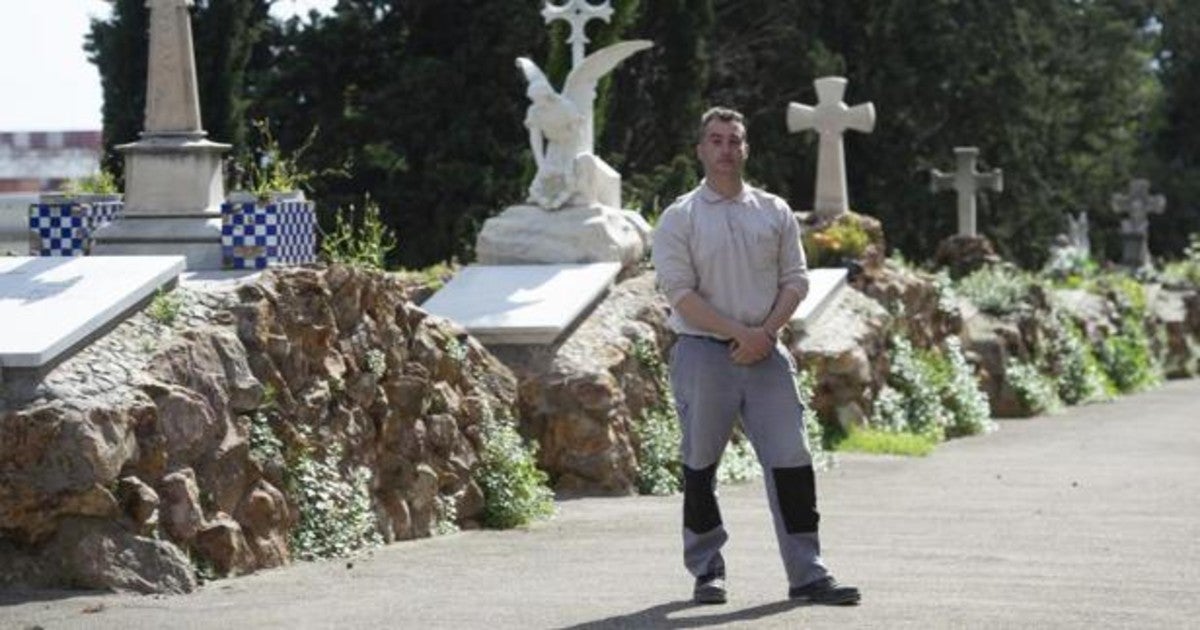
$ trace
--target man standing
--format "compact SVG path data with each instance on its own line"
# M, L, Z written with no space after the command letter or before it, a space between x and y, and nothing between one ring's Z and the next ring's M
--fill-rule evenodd
M807 269L799 238L799 226L785 200L747 185L741 176L748 153L743 115L730 109L714 108L703 114L696 151L706 176L699 187L679 198L662 216L655 232L652 254L660 287L673 307L669 322L679 336L670 356L671 385L682 427L682 455L684 467L684 561L695 580L694 598L697 603L725 603L725 563L720 550L728 538L718 507L715 484L717 467L738 415L763 467L767 491L780 550L790 585L789 598L811 604L856 604L861 597L857 588L837 584L821 561L812 459L806 441L802 408L794 381L795 363L776 338L808 291Z

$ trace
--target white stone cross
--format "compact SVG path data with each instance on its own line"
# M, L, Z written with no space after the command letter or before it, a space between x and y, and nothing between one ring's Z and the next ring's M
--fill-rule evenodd
M931 172L931 191L936 192L953 189L957 192L958 210L958 235L963 236L977 236L976 202L977 192L981 189L999 192L1003 190L1003 171L998 168L985 173L975 170L980 149L973 147L955 147L956 169L953 173L944 173L934 168Z
M1166 201L1164 195L1150 195L1150 182L1145 179L1135 179L1130 182L1128 194L1115 193L1112 197L1112 206L1117 212L1129 215L1121 224L1122 256L1123 264L1135 268L1141 268L1150 264L1150 254L1148 240L1149 214L1161 214L1165 211Z
M562 5L556 5L547 0L546 5L542 10L542 14L547 24L551 24L554 20L561 19L569 23L571 27L571 34L568 39L572 46L572 67L578 66L584 57L585 47L588 40L585 30L586 23L594 19L599 19L609 23L613 10L610 5L610 0L605 0L599 4L593 4L587 0L570 0Z
M1165 211L1166 201L1164 195L1150 195L1150 182L1145 179L1135 179L1130 182L1128 194L1116 193L1112 195L1112 206L1117 212L1129 215L1130 218L1122 222L1122 232L1130 234L1144 234L1148 233L1149 214L1161 214Z
M847 128L866 133L872 132L875 121L875 112L872 102L849 107L842 100L848 80L841 77L822 77L814 81L819 101L815 107L789 102L786 119L789 131L794 133L810 129L816 130L820 137L815 198L813 210L820 216L835 217L849 210L845 168L844 150L842 135Z

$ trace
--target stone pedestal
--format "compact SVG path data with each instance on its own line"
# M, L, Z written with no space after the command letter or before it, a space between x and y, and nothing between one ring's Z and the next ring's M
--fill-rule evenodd
M518 205L507 208L501 214L486 221L476 240L477 263L492 265L517 264L544 264L618 262L627 267L637 263L648 250L647 237L625 211L600 204L582 206L567 206L560 210L549 211L533 205Z
M947 269L951 277L956 279L969 275L984 266L998 263L1001 259L996 253L995 248L989 239L981 235L956 235L943 240L939 245L935 254L934 260L936 267Z
M223 201L222 156L231 146L205 141L203 132L187 134L147 134L138 142L117 147L126 155L126 197L122 219L96 231L93 255L185 255L189 270L222 268L220 207Z
M1122 250L1122 264L1133 269L1140 269L1150 265L1150 255L1147 234L1134 232L1121 232Z

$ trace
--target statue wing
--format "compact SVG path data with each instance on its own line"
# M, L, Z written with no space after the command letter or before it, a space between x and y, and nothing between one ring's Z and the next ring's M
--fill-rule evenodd
M523 73L527 81L527 83L531 85L537 82L543 82L549 85L548 79L539 67L531 60L525 57L517 57L516 63Z
M632 40L611 45L589 55L582 60L579 65L572 69L565 82L562 94L571 101L582 111L590 111L597 82L606 74L612 71L621 61L638 52L653 47L653 42L646 40Z

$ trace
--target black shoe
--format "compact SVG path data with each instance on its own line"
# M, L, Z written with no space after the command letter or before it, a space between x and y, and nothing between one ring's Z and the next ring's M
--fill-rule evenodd
M725 579L724 574L712 573L697 578L695 584L693 596L693 601L698 604L724 604L727 600L727 593L725 585Z
M838 584L832 577L825 577L807 585L799 587L790 587L789 592L789 599L799 602L812 605L857 605L861 598L860 591L855 587Z

